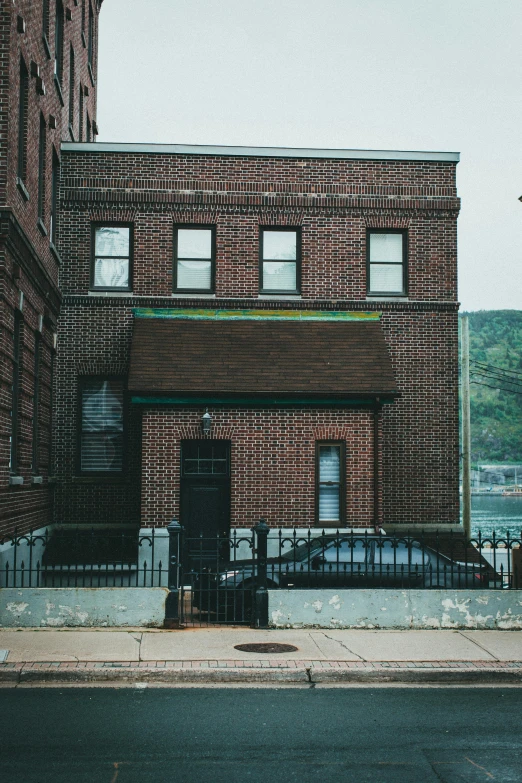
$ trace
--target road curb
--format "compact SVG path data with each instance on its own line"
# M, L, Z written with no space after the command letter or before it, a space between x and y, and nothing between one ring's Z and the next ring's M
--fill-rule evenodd
M514 670L487 669L477 670L449 669L409 669L385 670L368 669L346 670L310 670L310 683L380 683L429 684L504 683L515 683L522 682L522 669Z
M365 668L353 670L323 670L305 667L288 669L274 668L202 668L198 669L176 668L153 668L147 669L135 667L123 668L106 667L93 669L26 669L22 667L0 671L0 683L31 684L43 683L56 684L120 683L124 682L193 683L275 683L326 684L330 683L361 684L397 683L412 684L497 684L522 682L522 669L483 669L479 670L447 669L385 669Z

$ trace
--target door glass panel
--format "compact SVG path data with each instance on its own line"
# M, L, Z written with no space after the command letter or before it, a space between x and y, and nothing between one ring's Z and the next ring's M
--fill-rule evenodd
M421 565L423 562L423 554L421 548L416 546L409 546L404 542L398 542L395 547L391 541L385 541L380 545L376 545L375 550L374 561L376 565L380 564L385 565L402 564L406 565L409 563Z
M341 541L339 546L332 545L325 551L324 556L328 562L338 562L347 563L354 562L361 563L365 562L367 550L363 541L361 540L357 540L352 542L348 541Z
M183 444L182 455L182 469L184 475L228 475L229 470L228 449L228 444L223 442L201 441L194 441Z

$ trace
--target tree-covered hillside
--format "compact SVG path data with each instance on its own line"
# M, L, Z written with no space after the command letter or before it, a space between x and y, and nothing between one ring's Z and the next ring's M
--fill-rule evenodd
M514 310L495 311L482 311L467 313L469 320L470 348L472 461L494 463L522 463L522 311Z

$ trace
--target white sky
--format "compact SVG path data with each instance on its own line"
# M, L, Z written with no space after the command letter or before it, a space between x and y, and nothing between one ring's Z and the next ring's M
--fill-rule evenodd
M100 19L98 123L101 141L459 151L458 188L463 204L459 222L459 295L463 309L522 309L521 251L522 243L522 107L522 2L516 0L143 0L104 0Z

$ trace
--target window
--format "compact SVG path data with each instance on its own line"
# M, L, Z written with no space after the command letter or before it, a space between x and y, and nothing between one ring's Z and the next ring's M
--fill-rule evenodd
M18 164L17 173L18 177L22 182L26 180L27 160L27 136L28 114L29 86L29 79L28 70L22 57L20 60L19 106L18 139Z
M20 397L21 358L22 336L22 316L19 311L15 311L14 318L13 343L13 364L12 387L11 418L10 455L10 473L16 475L18 471L18 440Z
M64 16L64 10L62 0L56 0L55 29L55 75L60 85L62 84L63 70Z
M79 141L82 142L83 140L83 126L84 104L84 88L80 82L79 91L79 132L78 130L79 137Z
M92 231L92 257L91 288L101 290L131 290L132 227L128 225L94 225Z
M299 293L300 287L300 270L301 238L299 229L270 229L261 229L260 264L260 290L265 293Z
M324 553L324 558L327 563L331 563L340 562L345 563L349 562L360 563L365 563L368 549L363 540L346 540L334 543L327 548Z
M174 233L174 289L178 291L195 292L214 292L215 264L215 231L212 227L190 226L177 226Z
M40 114L39 147L38 178L38 217L43 223L45 211L45 190L46 136L46 123L43 114Z
M54 247L56 246L57 238L57 212L58 198L59 176L59 170L60 166L59 159L53 147L52 177L51 182L51 203L50 226L50 240Z
M41 336L38 331L35 334L34 359L33 394L32 451L32 467L33 473L37 473L39 464L38 455L38 447L39 429L38 425L39 409L40 377Z
M89 1L88 35L88 66L90 70L91 78L92 78L93 61L94 49L94 17L91 4Z
M87 111L86 118L86 141L91 143L92 139L92 128L90 118L88 113Z
M182 475L229 475L229 441L209 440L182 441Z
M332 523L339 524L344 521L344 496L345 454L344 443L316 443L316 497L317 519L318 523Z
M70 60L69 83L69 128L71 135L74 141L73 129L74 121L74 95L75 73L75 60L74 51L71 46L70 53Z
M43 0L43 7L42 28L42 32L44 37L47 42L49 38L50 18L50 0Z
M367 289L369 294L396 295L406 295L406 277L407 235L405 231L377 230L368 230L367 235L367 268L368 284Z
M80 386L80 448L79 469L81 473L101 474L106 473L121 473L123 469L123 380L114 378L82 378Z

